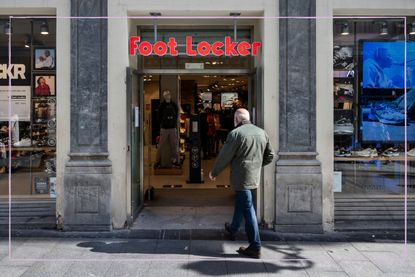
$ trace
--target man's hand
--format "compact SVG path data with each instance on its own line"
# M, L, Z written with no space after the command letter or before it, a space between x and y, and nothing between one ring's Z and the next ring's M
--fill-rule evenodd
M209 172L209 177L211 181L216 181L216 177L212 176L212 172Z

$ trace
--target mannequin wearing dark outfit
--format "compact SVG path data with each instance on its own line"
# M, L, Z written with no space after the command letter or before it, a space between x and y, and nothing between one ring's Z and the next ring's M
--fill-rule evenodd
M157 151L157 167L171 167L172 164L176 166L180 165L178 161L177 136L178 136L177 131L178 107L175 103L171 101L171 96L170 91L166 90L163 94L164 101L160 104L159 108L158 117L160 124L160 138L159 145ZM168 153L172 154L167 158L163 159L162 156L168 154Z

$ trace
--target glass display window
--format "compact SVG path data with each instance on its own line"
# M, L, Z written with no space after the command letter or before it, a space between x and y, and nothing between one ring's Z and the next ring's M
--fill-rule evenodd
M56 198L56 96L58 92L56 86L56 20L39 18L27 19L20 18L12 20L11 28L7 29L6 25L10 22L8 17L2 17L0 21L4 31L0 35L0 65L3 73L6 68L11 74L0 77L0 196L7 197L9 193L8 182L8 172L11 171L12 189L12 197L35 198ZM9 37L11 41L11 65L8 64L9 48ZM9 81L11 77L11 98L9 103ZM11 136L9 140L9 128ZM9 104L11 108L9 115ZM11 166L8 164L11 159Z

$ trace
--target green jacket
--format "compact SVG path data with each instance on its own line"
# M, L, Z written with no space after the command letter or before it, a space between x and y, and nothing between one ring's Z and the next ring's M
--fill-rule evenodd
M218 176L226 167L229 163L231 166L230 179L230 183L234 190L238 191L254 189L258 187L260 180L261 168L266 165L272 162L274 156L274 152L271 145L270 145L268 136L265 131L249 122L243 122L240 126L230 132L227 137L226 141L218 156L211 172L213 177Z

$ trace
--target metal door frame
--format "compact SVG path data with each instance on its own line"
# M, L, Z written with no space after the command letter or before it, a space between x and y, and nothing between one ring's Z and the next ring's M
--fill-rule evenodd
M127 66L126 71L126 90L127 94L126 97L127 119L127 157L126 155L127 165L126 171L127 177L127 211L129 211L129 223L131 226L134 220L142 209L144 205L144 200L143 179L144 175L143 162L143 152L144 148L143 139L143 107L144 95L143 74L139 73L137 70ZM131 101L132 97L132 83L134 74L137 78L138 82L137 86L138 88L138 92L139 112L139 125L138 129L139 141L138 146L139 157L137 157L139 164L138 175L139 179L138 183L139 187L138 191L140 199L137 206L133 205L132 180L132 149L131 150L132 143L131 139L132 135L131 129L133 124L131 116L131 111L132 105Z

